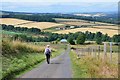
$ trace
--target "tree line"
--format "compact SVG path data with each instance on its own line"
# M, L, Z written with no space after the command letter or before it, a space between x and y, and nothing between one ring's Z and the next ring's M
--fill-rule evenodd
M7 15L2 15L2 18L14 18L26 20L40 22L55 22L55 21L54 18L53 20L51 16L43 15L33 14L35 15L31 15L17 14L11 14Z
M36 33L40 33L41 31L41 30L37 28L33 28L21 27L14 27L13 25L9 25L1 24L3 30L12 31L27 32Z
M43 35L45 37L41 37L37 36L39 37L28 36L25 34L16 34L11 38L15 40L17 39L29 42L47 42L56 41L60 41L62 39L67 39L69 43L74 45L75 44L84 44L85 41L96 41L97 44L101 44L104 40L104 42L107 41L109 42L112 41L117 43L120 42L120 33L119 35L115 35L112 37L108 36L108 34L103 34L100 32L92 33L88 31L84 32L86 33L80 32L65 34L60 34L48 32L41 31L41 30L37 28L33 28L19 27L15 27L12 25L7 25L3 24L1 25L3 30L9 31L24 32L29 34L30 33L39 35Z
M73 34L69 36L68 41L69 43L73 45L78 44L84 44L86 40L92 41L96 41L97 44L102 44L102 42L116 42L118 44L120 41L120 34L116 35L115 35L112 37L108 36L108 34L103 34L100 32L93 33L86 31L85 33L79 32L73 33Z

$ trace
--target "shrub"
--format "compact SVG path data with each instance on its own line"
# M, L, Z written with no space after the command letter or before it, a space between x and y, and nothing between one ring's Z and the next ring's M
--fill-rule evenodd
M78 36L77 40L77 44L84 44L85 42L86 37L84 33L82 33Z
M71 45L75 45L75 43L72 37L71 36L68 40L68 41Z

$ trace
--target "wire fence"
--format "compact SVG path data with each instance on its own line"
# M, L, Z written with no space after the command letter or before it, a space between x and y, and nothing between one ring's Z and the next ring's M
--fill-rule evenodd
M113 60L113 46L112 48L113 44L112 42L109 43L104 43L104 46L103 47L99 46L101 45L95 46L96 45L87 47L80 48L76 48L75 51L76 53L78 58L81 58L87 55L91 56L92 57L97 59L101 59L105 61L106 61L108 58L111 63Z

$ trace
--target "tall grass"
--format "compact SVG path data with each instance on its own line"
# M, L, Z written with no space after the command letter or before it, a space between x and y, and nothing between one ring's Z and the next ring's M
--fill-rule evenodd
M15 54L24 52L24 53L28 52L26 53L39 52L37 53L42 52L44 51L44 47L43 46L39 46L31 44L24 42L16 41L12 42L8 40L6 41L2 41L2 51L3 55L6 54Z
M102 58L100 59L94 58L89 55L87 55L78 59L76 53L73 51L71 51L70 56L71 56L72 64L73 77L76 78L118 78L118 67L117 60L117 56L115 53L116 57L114 55L114 60L115 58L114 62L116 59L116 63L113 62L112 64L109 60L109 58L108 56L105 62Z
M30 67L34 66L34 65L39 63L44 60L44 58L43 54L40 54L44 51L44 47L43 46L39 46L31 44L24 42L16 41L12 42L8 40L3 40L2 43L2 59L3 63L2 67L3 67L2 73L3 75L2 79L11 80L15 75L20 73L21 71L25 70Z
M3 63L2 68L3 66L2 73L2 80L12 80L15 76L28 69L39 63L41 63L44 59L45 61L45 57L43 51L44 53L45 45L42 44L42 45L38 43L39 44L34 43L30 43L17 41L11 41L7 39L8 40L3 40L2 43L2 55L3 53L2 58ZM64 50L63 47L64 49L63 45L59 45L59 44L57 45L51 45L53 55L51 56L53 57L58 56L61 52L62 51Z

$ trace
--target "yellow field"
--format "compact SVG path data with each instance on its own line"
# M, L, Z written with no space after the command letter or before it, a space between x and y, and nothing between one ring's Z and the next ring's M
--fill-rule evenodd
M73 19L67 19L59 18L55 18L56 21L63 24L74 25L79 25L77 26L86 25L96 25L94 24L92 23L94 22L90 23L90 21L83 20Z
M9 18L0 18L0 22L3 24L10 25L15 25L23 23L32 22L32 21L23 20L19 19Z
M85 25L94 25L96 24L85 22L59 22L63 24L74 25L80 26Z
M22 27L26 27L27 26L29 28L35 27L36 28L44 29L53 27L62 26L65 24L60 24L49 22L35 22L33 23L32 23L20 25Z
M24 20L11 18L0 18L0 22L3 24L10 25L14 25L16 27L24 27L33 28L31 27L42 29L50 28L51 27L62 26L65 24L61 24L50 22L36 22ZM24 25L24 23L25 23L25 24ZM18 26L18 24L19 24L19 25Z
M118 30L104 29L90 28L76 28L76 29L62 30L54 32L54 33L65 34L71 33L80 32L78 31L84 32L88 31L94 33L98 32L102 32L103 34L107 34L106 33L110 36L112 37L113 35L118 34Z
M111 25L111 26L116 24L105 23L101 22L95 22L95 24L99 24L106 25Z
M68 21L75 21L73 22L78 21L82 21L86 22L86 20L82 20L74 19L70 19L58 18L53 18L57 21L63 21L61 22L65 21L63 22Z
M119 29L118 26L92 26L96 28L107 29L117 29L115 30Z
M94 23L93 21L82 20L78 19L70 19L58 18L54 18L57 22L70 25L75 25L79 26L83 25L111 25L111 26L115 24L106 23L100 22L95 22L95 24Z

